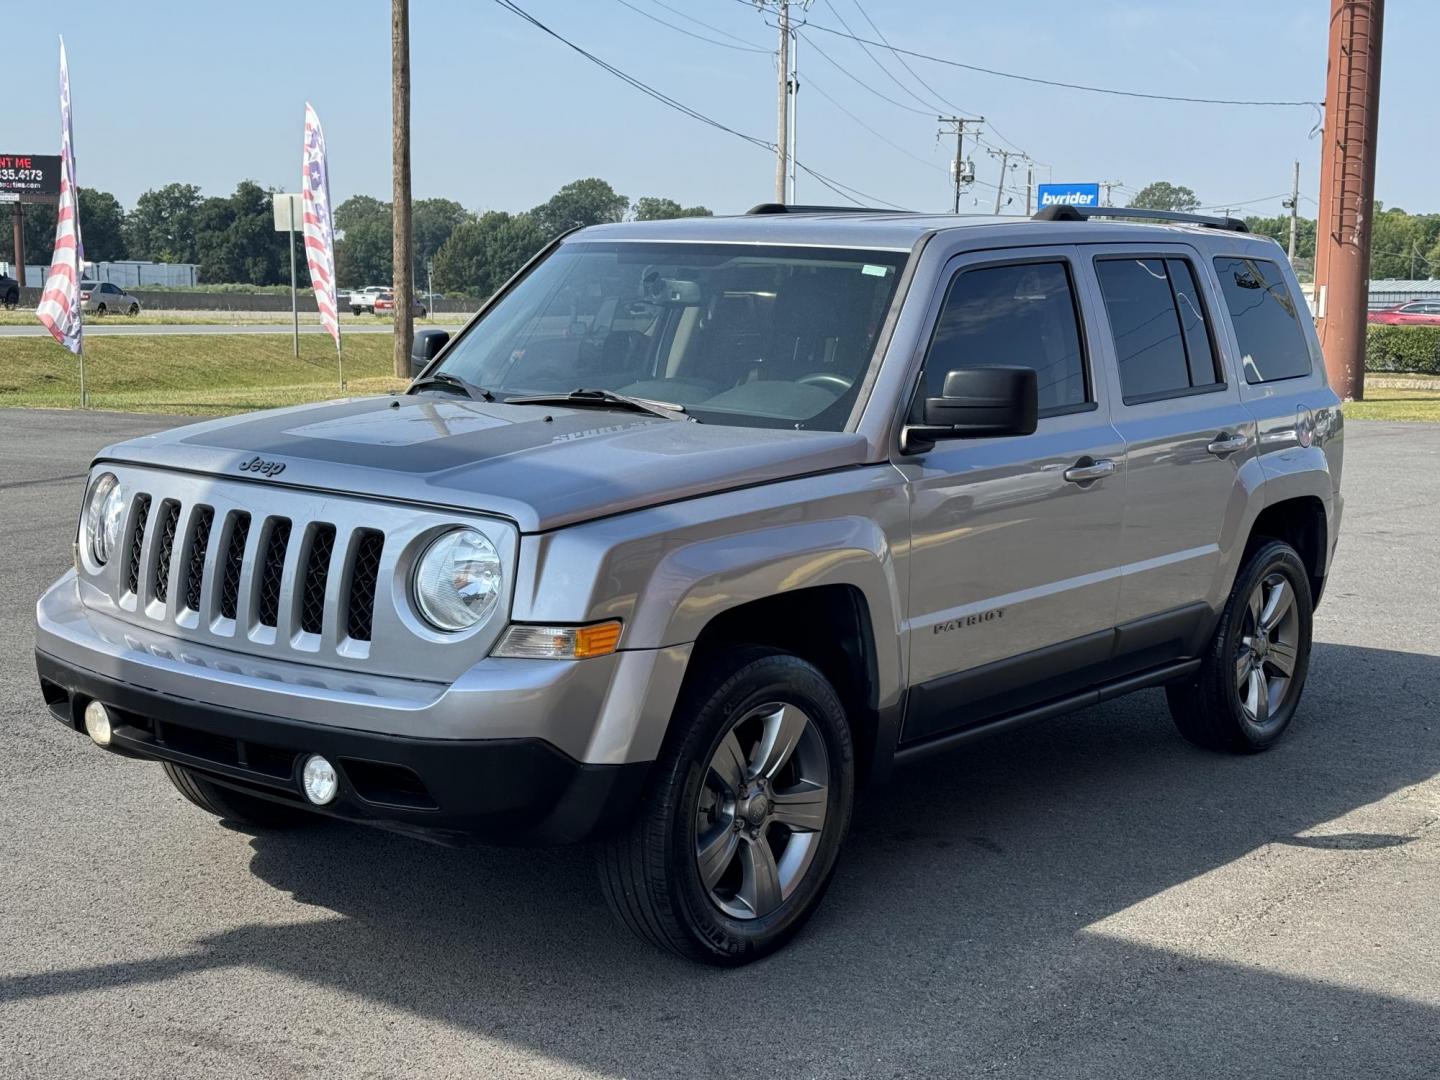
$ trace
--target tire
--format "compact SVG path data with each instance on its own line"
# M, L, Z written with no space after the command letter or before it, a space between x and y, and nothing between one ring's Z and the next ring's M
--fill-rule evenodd
M11 289L6 294L3 302L6 307L12 309L18 306L19 294L16 289Z
M830 883L850 819L854 793L854 750L841 698L817 668L794 655L746 647L718 656L682 694L669 735L653 768L642 808L627 828L602 842L597 853L602 888L616 917L642 939L687 958L720 966L735 966L757 960L788 943L816 910Z
M140 314L140 308L138 303L132 303L127 310L127 315L133 318Z
M352 306L350 309L353 315L357 316L361 314L363 309L359 307Z
M225 788L186 768L169 762L162 762L162 768L176 789L189 801L201 809L222 819L255 828L282 828L308 821L310 816L306 811Z
M106 304L103 302L97 305L95 313L101 316L105 315L107 312Z
M1197 746L1212 750L1248 754L1265 750L1277 742L1293 720L1308 672L1314 607L1307 570L1294 548L1278 540L1267 540L1254 547L1246 557L1196 677L1166 686L1169 709L1182 736ZM1257 619L1263 632L1255 634Z

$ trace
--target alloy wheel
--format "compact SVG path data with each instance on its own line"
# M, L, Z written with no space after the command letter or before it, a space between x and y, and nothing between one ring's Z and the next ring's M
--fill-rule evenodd
M1298 657L1299 637L1299 613L1293 588L1285 574L1273 573L1262 578L1248 598L1235 659L1237 693L1242 711L1249 721L1263 727L1280 708L1290 690Z
M815 859L830 807L830 764L825 742L814 720L794 704L770 702L749 710L725 733L707 766L696 807L694 849L701 880L711 899L725 914L737 919L757 919L772 913L795 892Z

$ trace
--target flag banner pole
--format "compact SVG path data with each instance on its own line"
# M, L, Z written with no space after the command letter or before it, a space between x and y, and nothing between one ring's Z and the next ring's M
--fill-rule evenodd
M334 235L328 179L328 164L323 130L314 108L307 102L305 107L304 144L302 160L303 237L307 264L322 326L333 337L337 352L337 376L341 393L346 389L335 277Z
M84 265L77 196L68 65L62 36L60 47L61 176L52 259L36 310L36 317L58 343L77 356L80 368L80 406L88 408L88 390L82 341L83 327L82 302L79 285ZM23 281L25 269L21 267L18 274Z

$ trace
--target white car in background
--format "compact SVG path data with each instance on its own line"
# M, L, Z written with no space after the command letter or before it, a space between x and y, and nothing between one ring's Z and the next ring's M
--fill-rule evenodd
M112 283L81 280L80 287L82 311L87 314L101 315L119 313L135 316L140 315L141 305L139 299Z
M376 298L383 293L390 291L390 286L368 286L362 290L350 292L349 305L352 314L358 315L363 312L374 313L374 303Z

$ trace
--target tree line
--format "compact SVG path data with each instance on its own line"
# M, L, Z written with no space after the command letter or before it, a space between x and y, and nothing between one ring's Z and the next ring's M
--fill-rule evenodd
M229 196L203 197L197 185L174 183L144 192L128 212L113 194L93 188L80 188L79 206L86 259L92 261L132 259L199 264L198 279L206 284L288 285L289 265L285 234L274 231L270 189L244 179ZM415 200L412 209L416 283L425 287L427 266L436 291L476 297L488 296L542 246L569 228L625 220L654 220L712 214L709 209L655 196L630 199L598 177L569 182L547 200L525 212L471 211L445 198ZM392 204L360 194L335 207L337 276L343 288L392 282ZM1414 214L1375 202L1372 226L1371 278L1440 278L1440 213ZM50 259L56 221L53 206L25 206L26 261L44 264ZM1202 205L1192 188L1159 180L1138 191L1130 206L1192 212ZM1302 216L1298 220L1296 262L1303 275L1314 264L1316 220ZM1249 229L1288 245L1289 214L1272 216L1245 216ZM300 283L309 287L304 258L296 246Z
M273 230L272 190L245 179L229 197L203 197L197 185L174 183L144 192L128 212L112 193L82 187L78 198L85 257L88 261L137 260L197 264L201 283L289 284L287 234ZM652 195L632 201L601 179L589 178L571 182L527 212L469 211L456 201L440 198L416 200L411 205L416 278L422 286L429 266L436 291L479 297L488 295L554 236L575 227L629 219L649 220L712 215L705 206L684 206L672 199ZM337 279L343 288L392 283L392 206L386 202L360 194L335 206ZM28 263L48 263L53 248L55 208L44 205L25 206L25 241ZM310 285L304 258L297 243L297 270L302 286Z
M1373 205L1371 228L1371 279L1440 279L1440 213L1411 214L1399 207L1387 207L1377 200ZM1193 212L1201 206L1200 200L1191 188L1158 180L1140 190L1130 202L1132 207ZM1317 221L1302 214L1297 219L1296 259L1297 269L1312 272L1316 248ZM1252 233L1269 236L1288 249L1290 217L1287 212L1274 216L1247 215L1243 219Z

